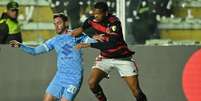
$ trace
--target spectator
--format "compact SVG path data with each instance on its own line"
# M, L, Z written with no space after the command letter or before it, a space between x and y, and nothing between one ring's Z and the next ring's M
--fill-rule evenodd
M3 13L2 14L1 18L0 19L0 44L6 44L10 41L13 40L17 40L18 42L22 42L22 38L20 26L17 19L18 18L19 8L19 4L16 2L11 1L11 3L10 1L7 5L7 11Z
M144 44L146 40L151 39L155 39L160 38L157 27L156 13L152 11L154 11L153 5L152 7L151 3L146 0L130 0L130 4L127 9L130 11L127 13L126 13L128 18L133 20L130 21L129 23L127 20L127 32L132 34L130 35L128 35L127 39L132 38L133 39L127 40L129 44L130 43L133 43ZM136 42L134 42L130 40L134 40ZM128 13L131 12L133 13Z

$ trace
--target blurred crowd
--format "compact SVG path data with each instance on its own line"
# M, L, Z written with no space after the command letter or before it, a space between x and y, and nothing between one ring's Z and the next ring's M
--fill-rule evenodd
M146 40L151 39L156 39L160 38L160 37L157 25L158 23L156 18L158 18L155 16L170 16L172 13L172 1L170 0L126 0L126 38L127 42L132 44L135 43L140 44L144 44ZM110 8L110 12L114 14L116 13L116 0L52 0L51 9L52 7L53 12L62 12L66 13L69 17L71 22L70 26L72 29L77 27L81 24L92 11L90 11L92 6L94 2L99 1L106 1Z
M158 39L160 38L159 31L157 26L158 22L157 18L163 16L170 16L172 13L172 0L125 0L126 2L126 13L125 11L126 17L126 34L125 32L126 37L125 38L127 42L131 44L135 43L140 44L144 44L146 40L151 39ZM79 27L86 18L92 13L91 9L93 4L97 1L103 1L107 2L108 5L111 13L116 14L116 0L46 0L51 3L50 4L51 10L52 8L53 13L57 13L62 12L69 16L70 24L69 26L71 30L72 29Z

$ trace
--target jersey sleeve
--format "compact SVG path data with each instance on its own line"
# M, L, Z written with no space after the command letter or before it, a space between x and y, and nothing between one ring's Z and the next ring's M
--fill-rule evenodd
M40 45L36 47L32 47L21 44L20 48L25 52L31 55L38 55L43 53L48 52L46 48L45 44Z
M54 49L54 44L56 41L56 37L55 37L51 39L50 39L43 44L45 47L46 51L50 51Z
M37 55L48 52L54 49L54 44L55 38L53 38L49 40L45 42L45 43L35 47L32 47L21 44L20 48L25 52L32 55Z
M93 26L89 23L93 20L94 17L92 16L87 19L85 21L82 26L83 29L83 33L89 36L89 37L93 37L94 34L96 34L96 30L91 27Z
M117 39L118 38L114 36L110 38L109 37L108 41L101 42L91 43L90 44L91 47L94 48L102 50L102 51L110 48L114 47L118 41Z
M96 40L91 38L85 34L80 35L77 39L77 43L96 43L97 41Z
M94 39L87 36L86 36L83 41L83 43L96 43L98 42Z
M89 28L84 30L84 34L85 34L90 37L92 38L96 33L96 30L91 27Z
M89 24L90 19L91 21L91 16L90 18L86 19L82 25L80 26L85 30L87 29L92 26Z
M112 17L110 21L109 33L107 34L116 35L121 35L122 31L121 23L119 19L115 17L115 18L112 19Z
M123 40L122 29L120 20L116 17L111 17L111 19L109 19L110 23L110 25L108 33L105 33L105 41L103 42L92 43L90 44L92 48L100 49L101 50L105 50L111 48L112 48L121 40Z

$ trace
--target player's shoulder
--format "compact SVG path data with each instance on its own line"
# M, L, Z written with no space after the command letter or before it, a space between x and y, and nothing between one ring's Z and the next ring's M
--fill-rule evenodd
M89 15L88 20L94 20L96 18L94 16L90 16Z
M62 36L56 35L55 36L51 38L46 42L52 42L53 43L58 41L61 37Z
M89 16L85 21L89 22L94 20L96 18L93 16Z
M73 29L68 29L67 34L67 35L71 35L71 34L73 31Z
M0 19L0 31L5 30L7 30L8 32L9 28L7 22L6 24L6 19Z
M83 25L84 27L88 22L88 24L95 19L94 18L93 16L88 16L90 17L86 17L88 18L84 20Z
M3 24L7 24L6 21L8 20L5 18L0 18L0 24L2 25Z
M120 22L119 18L117 16L110 14L108 16L108 20L111 24L112 23Z

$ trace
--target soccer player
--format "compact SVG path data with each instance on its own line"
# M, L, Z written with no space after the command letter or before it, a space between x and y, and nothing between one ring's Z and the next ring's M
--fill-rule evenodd
M64 14L60 13L62 14L55 14L54 17L54 23L57 35L51 39L45 42L45 43L34 48L24 45L14 40L9 42L12 47L18 47L20 48L27 53L31 54L32 55L37 55L43 53L48 52L54 49L56 50L57 56L57 70L55 75L53 79L49 85L46 91L46 93L43 101L54 101L58 100L65 101L73 101L80 88L82 82L83 74L82 61L81 54L80 50L76 49L74 46L78 43L84 41L89 38L85 37L87 36L82 35L79 37L75 37L71 36L71 35L67 28L68 20L67 22L67 18Z
M117 69L122 78L125 80L137 101L147 101L147 99L145 95L140 88L138 80L138 71L134 61L132 61L132 55L135 53L128 49L128 48L123 38L121 23L117 17L109 13L108 12L108 7L106 3L104 2L97 2L94 6L93 12L93 16L89 17L80 28L78 28L74 31L71 33L75 36L78 35L82 32L84 32L89 36L99 41L96 43L91 43L89 44L85 43L81 43L76 46L78 49L81 48L85 48L90 47L98 49L101 51L100 56L98 56L96 62L95 66L93 66L91 72L88 82L90 88L93 93L97 98L100 101L107 101L107 99L99 83L100 83L103 78L107 77L109 73L113 67Z

